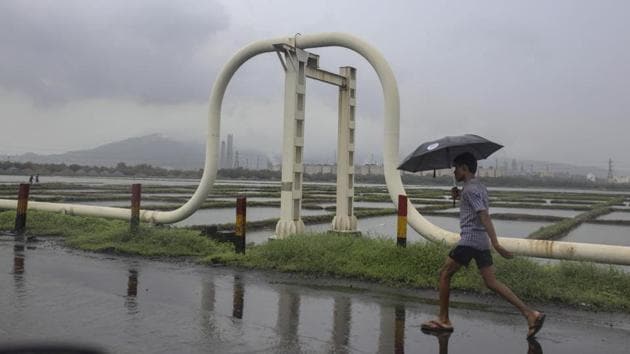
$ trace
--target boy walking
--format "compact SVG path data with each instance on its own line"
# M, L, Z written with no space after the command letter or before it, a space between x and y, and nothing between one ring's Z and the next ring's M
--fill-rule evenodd
M468 152L456 157L453 162L455 168L454 173L456 180L464 183L461 193L455 186L452 190L453 196L461 200L460 207L460 216L461 238L456 247L451 250L440 272L439 287L439 297L440 311L437 319L422 323L422 330L430 332L453 332L453 326L449 318L449 308L450 282L453 275L463 266L467 266L474 259L486 286L498 294L517 308L527 320L528 326L527 338L533 338L542 327L545 319L545 314L531 309L526 305L505 285L496 279L494 266L490 249L490 245L504 258L512 259L513 255L499 244L495 230L489 214L489 203L486 187L475 178L477 162L474 156Z

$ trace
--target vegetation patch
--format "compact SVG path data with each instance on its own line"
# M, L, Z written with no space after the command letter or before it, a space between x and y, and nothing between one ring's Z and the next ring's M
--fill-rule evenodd
M207 256L202 261L210 263L219 263L258 269L269 269L286 272L295 272L326 276L344 277L378 282L397 287L437 288L439 270L449 250L447 246L435 243L411 244L404 248L397 247L393 239L375 239L327 234L305 234L271 242L250 248L245 255L225 253L219 256ZM552 265L541 265L529 259L518 257L512 260L505 260L496 256L497 276L527 301L550 302L559 302L576 306L585 304L592 309L622 309L630 312L630 300L626 295L630 288L630 276L615 268L579 262L563 262ZM452 288L461 290L488 293L475 267L463 268L453 279Z
M595 220L599 216L610 213L612 204L618 203L621 198L615 198L605 203L596 204L591 210L580 214L572 218L568 218L560 221L554 224L542 227L528 236L527 238L544 240L548 240L560 238L567 235L572 230L583 223Z

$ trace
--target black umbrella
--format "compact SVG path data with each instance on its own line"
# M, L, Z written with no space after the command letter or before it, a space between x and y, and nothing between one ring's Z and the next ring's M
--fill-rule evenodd
M398 169L413 172L451 168L454 157L466 152L471 153L478 161L486 158L503 146L476 135L467 134L459 136L449 136L436 140L423 143L419 147L403 160Z
M486 158L503 146L476 135L467 134L459 136L449 136L436 140L423 143L413 152L403 160L397 169L413 172L433 170L435 175L435 170L440 169L451 168L453 159L459 155L467 152L472 154L478 161ZM453 197L453 206L455 206L455 197Z

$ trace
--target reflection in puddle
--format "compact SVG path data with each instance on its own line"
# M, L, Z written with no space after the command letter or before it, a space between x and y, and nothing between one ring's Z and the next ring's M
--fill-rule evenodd
M386 290L376 286L350 285L342 281L296 279L292 276L177 264L114 258L110 256L88 255L43 247L31 251L25 248L0 245L0 258L7 261L5 272L0 272L0 283L14 287L15 291L0 291L0 303L6 312L0 318L0 341L5 336L26 340L31 332L46 338L63 339L70 333L75 338L86 338L114 352L263 352L408 353L417 352L436 353L485 352L489 354L508 353L543 353L539 343L523 341L524 328L520 316L500 310L486 311L475 302L453 308L452 319L457 326L453 336L426 336L420 330L420 324L435 315L437 305L411 290ZM572 314L572 321L566 321L559 316L541 335L544 347L550 352L566 354L579 345L586 352L624 352L613 350L627 347L627 318L619 316L613 329L589 320L591 315ZM604 336L610 339L605 343L596 339ZM549 341L551 334L558 337L557 341ZM121 312L121 295L126 299ZM28 292L19 289L28 287Z
M378 342L379 352L387 353L386 352L404 353L405 341L405 320L406 316L405 311L405 306L402 304L397 304L394 306L381 306L380 313L380 323L379 344Z
M134 314L138 312L137 294L138 282L138 271L135 269L130 269L129 271L127 283L127 294L125 298L125 306L129 314Z
M239 275L234 275L233 298L233 304L232 315L234 318L241 319L243 318L244 296L244 286Z
M13 255L13 270L14 286L17 297L20 298L24 297L26 294L25 278L24 276L25 268L26 248L24 242L19 242L14 245L13 250L14 250Z
M351 300L347 297L337 297L334 302L333 315L333 326L332 330L333 352L345 352L349 345L351 317Z
M14 258L14 265L13 274L18 275L20 275L24 273L24 255L16 255Z
M423 333L436 337L436 338L438 342L438 353L441 354L448 354L448 348L449 340L451 336L452 332L434 332L424 331L423 329Z
M295 352L300 352L300 344L298 336L300 309L300 297L293 290L282 288L278 295L278 311L276 325L277 330L280 337L280 341L279 345L281 348L288 347L295 348Z
M407 323L409 309L404 302L384 303L366 302L342 292L315 290L298 285L276 284L264 289L252 284L239 272L230 277L218 277L203 280L201 286L201 317L204 336L211 342L229 342L231 338L246 338L255 343L257 337L266 333L269 337L262 342L267 346L263 351L280 352L326 352L345 353L358 351L363 352L395 353L416 352L421 342L418 337L433 338L422 334L419 330L420 315L425 318L429 315L412 305L411 324ZM437 342L437 353L442 354L448 353L450 333L426 333L433 335ZM526 353L543 353L538 341L529 341ZM353 306L358 306L366 313L354 318ZM244 304L247 299L253 300L246 315ZM376 339L372 347L369 343L369 337ZM375 314L372 321L364 316ZM425 343L422 347L433 352ZM265 306L264 310L259 309L261 305ZM254 287L248 291L247 286ZM230 317L233 321L226 322ZM458 318L460 323L465 320Z
M395 306L395 320L394 349L395 353L404 353L405 316L405 309L404 305L400 304Z
M534 338L530 339L528 339L528 350L527 354L543 354L543 352L541 344Z

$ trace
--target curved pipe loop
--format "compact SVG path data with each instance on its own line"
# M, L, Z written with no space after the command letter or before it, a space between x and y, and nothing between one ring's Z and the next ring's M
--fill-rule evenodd
M214 83L209 99L208 128L204 171L198 187L189 200L179 208L171 211L161 211L141 210L140 219L146 222L161 224L173 223L185 219L196 211L205 200L216 178L220 135L220 122L222 102L229 82L241 65L256 55L275 51L274 44L296 45L302 49L335 46L347 48L361 55L372 65L380 80L384 97L384 170L387 188L391 199L396 207L399 194L406 195L399 172L396 168L398 164L399 130L399 95L395 77L389 65L381 53L363 40L348 34L334 32L299 36L299 42L293 37L285 37L255 42L246 46L237 52L224 66ZM630 265L630 247L510 238L501 237L500 242L504 247L515 254L535 257L574 260L580 260L623 265ZM76 215L95 216L128 220L130 216L130 209L55 203L31 202L28 208ZM408 202L408 222L412 228L424 237L433 242L442 242L451 245L458 241L459 236L430 223ZM16 200L0 200L0 208L16 208Z

